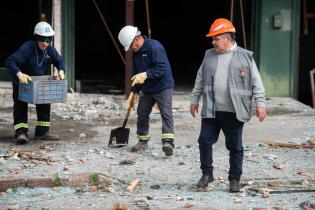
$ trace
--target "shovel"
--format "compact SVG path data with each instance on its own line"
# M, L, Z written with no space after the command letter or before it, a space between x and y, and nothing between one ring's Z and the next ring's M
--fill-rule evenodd
M126 114L122 127L119 127L111 130L110 138L109 141L108 146L111 147L116 148L125 146L128 144L129 136L130 129L125 127L127 123L128 119L131 109L134 105L134 102L136 95L135 93L130 93L132 94L131 99L131 101Z

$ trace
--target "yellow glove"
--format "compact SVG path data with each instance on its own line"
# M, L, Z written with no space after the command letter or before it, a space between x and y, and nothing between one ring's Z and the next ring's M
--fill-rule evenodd
M142 72L142 73L137 74L132 77L131 80L133 80L132 86L133 86L137 84L143 84L147 78L147 74L146 72Z
M65 77L64 72L63 70L59 70L59 73L58 73L60 80L64 80Z
M31 77L29 75L25 74L20 71L17 73L18 80L19 78L20 83L28 84L28 81L32 81Z
M136 104L137 98L137 94L132 92L131 92L128 98L127 103L128 107L132 107Z

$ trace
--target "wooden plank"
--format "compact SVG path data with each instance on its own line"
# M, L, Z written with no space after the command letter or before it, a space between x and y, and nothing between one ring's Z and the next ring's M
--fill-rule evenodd
M135 187L141 182L139 181L141 180L137 179L133 181L132 181L128 187L127 188L128 191L131 192L132 192Z

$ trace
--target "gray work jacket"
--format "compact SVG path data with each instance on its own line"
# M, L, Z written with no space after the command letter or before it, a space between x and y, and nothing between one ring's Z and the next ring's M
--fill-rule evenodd
M229 65L228 74L228 84L232 102L236 112L236 116L239 121L244 122L249 121L252 115L252 101L254 97L257 107L265 107L265 92L258 70L252 57L253 53L238 46L237 48L233 53L231 61ZM215 110L216 112L215 104L214 81L218 59L218 55L213 48L206 51L203 61L198 71L191 97L191 104L199 104L200 97L202 96L203 102L201 113L201 118L215 118Z

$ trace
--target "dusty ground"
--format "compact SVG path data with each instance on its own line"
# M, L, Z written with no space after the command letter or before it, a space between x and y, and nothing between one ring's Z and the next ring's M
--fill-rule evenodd
M51 159L54 163L48 165L43 161L30 160L15 156L8 156L0 161L0 177L19 175L25 178L44 176L49 176L54 174L65 175L75 173L102 173L112 177L113 182L107 186L99 186L98 190L92 190L87 183L77 187L35 188L27 188L9 189L0 195L0 209L5 209L9 206L16 205L23 209L92 209L113 209L117 203L124 203L131 209L251 209L259 207L269 209L273 209L278 206L284 209L300 209L299 204L306 201L315 202L315 156L314 149L292 148L272 148L263 142L270 140L279 142L303 144L315 138L315 115L314 110L290 98L273 98L267 102L270 115L262 124L254 116L244 129L244 143L245 149L244 172L242 177L243 193L233 194L228 192L227 172L229 167L228 160L228 154L224 145L224 139L222 134L214 149L214 163L216 180L204 193L196 190L195 185L201 175L199 167L199 153L197 141L200 125L200 117L193 119L188 112L190 92L176 91L174 98L174 112L176 135L176 147L174 156L169 158L164 157L160 145L161 123L157 112L152 113L150 148L146 151L141 153L130 153L130 147L136 143L135 117L135 111L132 112L128 125L131 129L129 146L117 149L111 149L107 147L110 130L120 125L126 109L124 97L115 95L69 95L70 104L62 105L54 104L52 108L52 125L51 132L59 134L62 140L58 141L33 141L25 146L17 146L13 143L12 114L10 94L1 94L0 123L0 154L7 154L11 151L30 149L43 149L42 155ZM140 179L140 185L135 188L133 192L126 191L127 185L117 181L117 179L125 181L129 183L136 179ZM32 105L29 114L30 134L32 137L36 118ZM284 169L276 169L273 164L282 164ZM129 164L119 164L124 159L131 160Z

